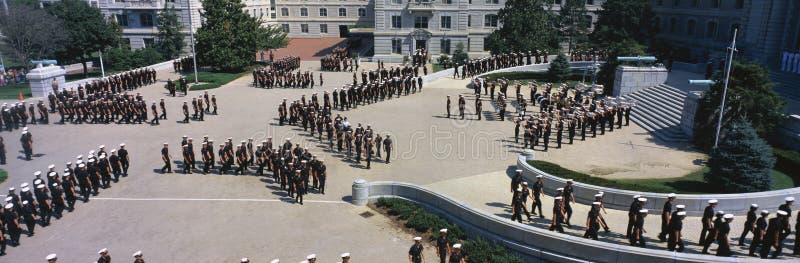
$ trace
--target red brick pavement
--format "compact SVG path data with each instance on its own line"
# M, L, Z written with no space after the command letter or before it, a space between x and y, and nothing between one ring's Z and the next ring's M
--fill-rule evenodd
M299 56L303 60L315 60L331 52L334 47L340 46L343 47L346 43L346 38L290 38L287 47L273 50L273 54L275 59L288 55ZM261 53L263 52L263 60L269 60L269 51L260 51L256 55L257 60L262 60Z

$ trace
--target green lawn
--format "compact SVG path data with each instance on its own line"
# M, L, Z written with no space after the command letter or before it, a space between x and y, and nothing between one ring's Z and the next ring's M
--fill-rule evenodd
M697 194L710 193L720 193L722 192L704 181L703 174L709 171L707 167L698 170L687 175L681 177L658 179L628 179L612 180L591 176L583 173L572 171L555 164L543 161L529 161L529 164L547 173L564 178L569 178L581 182L594 185L620 189L648 192L667 193ZM795 187L791 177L777 170L773 170L771 174L773 178L773 185L772 190L777 190Z
M440 64L431 63L432 68L432 72L434 72L434 73L442 70L447 69Z
M25 82L23 83L17 83L4 86L0 87L0 99L19 99L19 94L21 91L25 98L29 98L33 96L30 89L29 83Z
M201 83L197 85L191 85L191 90L204 90L217 88L234 80L247 74L249 72L245 71L240 73L234 73L212 72L198 72L198 81ZM185 77L189 83L193 83L195 78L193 73L189 74Z
M7 179L8 175L6 171L2 169L0 169L0 183L2 183Z

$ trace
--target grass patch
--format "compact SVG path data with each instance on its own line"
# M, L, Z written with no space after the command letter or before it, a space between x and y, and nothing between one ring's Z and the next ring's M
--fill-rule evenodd
M705 167L681 177L657 179L629 179L611 180L592 176L564 168L556 164L543 161L533 160L535 161L528 161L532 166L542 171L555 176L593 185L619 189L645 192L666 193L696 194L719 193L724 193L723 191L705 182L704 175L710 168ZM791 177L777 170L773 170L771 174L773 178L773 185L771 190L777 190L795 187Z
M429 212L415 203L407 200L396 198L379 198L374 204L376 210L403 224L409 230L413 230L415 234L419 234L423 238L427 237L429 241L436 241L439 237L439 229L444 228L448 229L448 239L451 244L459 243L463 243L462 251L469 256L471 262L496 262L519 263L524 262L521 257L509 251L505 246L488 240L483 238L473 239L467 239L461 227L454 223L435 214Z
M447 68L440 64L431 63L432 68L432 72L434 73L445 69Z
M0 99L19 99L19 93L21 92L25 98L29 98L33 96L32 95L30 87L28 82L24 82L20 83L11 84L4 86L0 87Z
M8 175L8 174L5 170L1 169L0 170L0 183L2 183L7 179Z
M201 90L214 89L226 84L234 80L247 74L247 71L237 73L213 72L198 72L198 80L201 84L194 85L190 84L190 90ZM193 83L195 77L193 72L185 76L186 80L190 83Z

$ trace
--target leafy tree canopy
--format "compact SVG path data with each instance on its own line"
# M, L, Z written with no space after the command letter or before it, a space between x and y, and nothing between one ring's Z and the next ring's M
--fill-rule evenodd
M555 18L553 14L544 8L545 4L545 0L507 0L504 8L498 10L498 18L500 25L499 29L495 30L488 38L487 46L492 53L517 52L521 52L537 50L548 51L557 49L558 45L557 32L552 28L555 28Z

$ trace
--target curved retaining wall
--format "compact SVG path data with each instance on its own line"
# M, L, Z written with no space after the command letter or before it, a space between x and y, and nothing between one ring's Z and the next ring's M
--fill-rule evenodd
M755 262L759 259L745 257L739 258L725 258L708 255L679 253L662 250L650 249L607 243L558 233L535 227L517 223L471 207L461 202L447 196L416 185L398 182L375 182L369 183L363 180L356 180L353 185L353 203L364 203L364 200L355 200L355 196L364 197L372 200L382 197L397 197L411 200L431 209L431 211L450 219L464 228L468 235L481 235L500 242L525 257L526 262L646 262L650 263L663 262Z
M739 215L746 214L751 204L758 204L761 209L775 210L780 205L784 203L784 198L788 196L800 197L800 187L781 190L736 194L677 194L675 204L682 204L686 205L687 214L694 216L702 215L703 210L707 205L708 200L716 198L719 202L716 209ZM640 192L610 188L574 182L574 195L577 203L590 204L594 199L594 195L600 191L604 192L603 202L606 207L621 210L628 210L634 195L641 195L649 199L644 208L660 212L662 207L667 198L663 193ZM550 195L554 195L557 188L562 187L566 184L566 179L545 173L529 165L526 160L533 159L534 151L527 150L518 156L517 168L523 170L523 177L530 182L534 182L537 175L543 175L544 192Z

